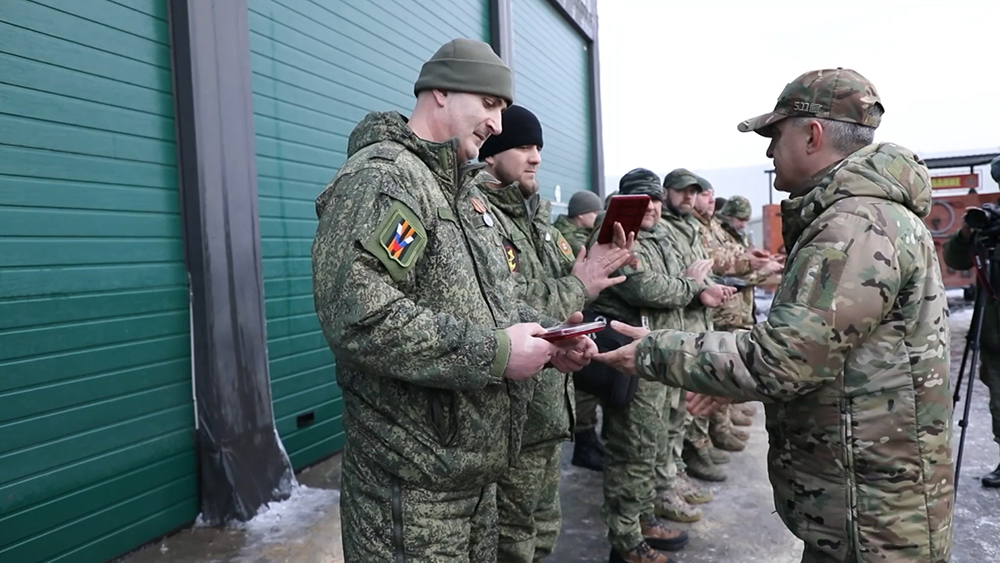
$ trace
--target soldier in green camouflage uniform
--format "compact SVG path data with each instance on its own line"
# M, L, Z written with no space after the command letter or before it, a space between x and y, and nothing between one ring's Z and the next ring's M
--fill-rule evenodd
M712 271L714 275L736 277L735 266L737 262L744 259L745 250L739 249L738 254L734 254L732 248L728 248L723 244L727 238L715 213L715 190L707 180L699 176L705 188L696 198L692 215L698 220L702 245L712 262ZM747 432L734 428L731 418L730 404L721 407L709 417L709 435L714 446L725 451L736 452L745 449L744 442L750 438ZM725 330L720 324L720 317L724 315L723 311L729 311L740 306L742 297L730 300L716 311L713 318L715 329Z
M632 403L624 408L606 408L604 412L608 426L604 474L604 502L601 513L609 528L609 537L615 556L626 561L656 561L659 556L649 548L675 548L682 540L669 536L670 532L656 517L655 501L657 478L658 447L665 432L669 404L681 409L681 389L640 380ZM603 291L590 308L595 312L610 318L657 327L680 327L687 307L704 310L703 302L710 303L727 293L721 287L704 283L704 272L699 280L691 276L670 247L669 235L658 222L663 193L658 177L647 169L635 169L620 180L620 194L648 194L652 199L640 232L636 237L635 252L639 264L623 267L621 273L627 276L626 282Z
M490 137L480 150L479 159L487 163L487 172L500 181L483 186L501 236L509 268L519 287L521 299L542 313L555 318L564 318L582 309L587 301L623 278L609 279L609 275L631 258L628 250L611 250L611 245L596 245L589 256L576 261L567 240L550 224L551 203L540 198L535 174L540 163L543 144L542 127L536 116L524 107L513 105L503 113L503 133ZM529 563L543 559L553 551L560 527L561 516L558 492L559 488L561 442L570 439L573 426L573 388L571 376L548 368L537 376L524 430L521 451L511 468L498 481L497 498L499 521L498 562L503 563Z
M700 226L693 214L693 197L703 189L704 179L681 167L664 176L664 187L670 199L664 204L661 223L667 234L670 249L680 264L686 267L700 261L711 263L701 243ZM677 470L703 480L722 481L726 479L726 474L712 457L712 444L709 434L709 416L688 416L682 400L681 407L672 418L668 448L676 459ZM713 313L704 307L686 308L681 324L669 327L678 330L708 330L712 328ZM661 464L667 472L660 480L661 489L668 490L673 480L674 463ZM664 512L675 511L674 507L664 506Z
M483 139L500 130L501 111L512 97L511 72L485 43L460 38L444 45L423 68L415 87L418 101L409 122L396 112L368 114L350 135L347 160L315 204L319 221L313 248L313 278L316 309L323 331L337 359L337 380L343 392L345 441L341 504L345 560L349 562L438 561L491 561L496 559L497 525L495 483L516 458L533 383L529 378L550 361L565 370L576 370L553 345L537 337L543 327L521 321L538 319L538 313L517 301L516 288L504 261L501 237L473 202L486 199L476 186L482 167L462 165L476 155Z
M748 331L693 333L661 331L597 358L620 370L703 393L764 402L770 440L769 467L777 511L790 530L805 542L803 562L948 562L953 534L952 398L949 388L949 328L947 304L933 239L921 218L928 214L932 202L929 172L913 152L891 143L870 144L884 109L872 84L852 70L832 69L806 73L786 86L772 112L739 124L740 131L756 131L772 139L766 154L775 160L775 187L792 195L782 203L783 237L790 254L768 318ZM645 331L618 326L619 330L639 338Z
M980 339L980 377L989 390L989 408L991 415L994 440L1000 445L1000 299L989 299L985 307ZM955 270L968 270L973 268L973 233L966 224L962 229L951 236L945 244L943 257L946 264ZM985 487L995 488L1000 487L1000 465L995 469L981 478L981 484ZM995 181L1000 183L1000 156L991 162L991 172ZM992 274L991 284L995 288L1000 288L1000 265ZM993 264L1000 264L1000 249L993 254Z
M573 194L568 204L567 215L560 215L552 225L560 231L571 247L575 256L585 244L593 230L597 215L604 208L600 197L589 191L581 191Z
M596 434L598 398L576 388L575 392L576 420L572 464L578 466L598 471L603 469L604 448ZM583 247L592 232L597 216L603 209L603 203L597 195L588 191L575 192L569 201L567 215L560 215L553 224L569 243L574 255Z
M717 275L739 278L745 285L738 297L725 302L715 313L713 320L716 330L749 329L755 322L753 316L754 297L753 288L781 269L781 264L768 258L752 254L741 232L751 215L751 206L746 198L737 195L728 200L717 214L715 208L714 189L706 189L696 200L694 215L700 222L703 246L713 260L712 272ZM726 404L710 416L709 433L714 446L729 451L740 451L744 449L744 442L749 439L749 434L733 427L734 420L748 426L752 422L736 409Z

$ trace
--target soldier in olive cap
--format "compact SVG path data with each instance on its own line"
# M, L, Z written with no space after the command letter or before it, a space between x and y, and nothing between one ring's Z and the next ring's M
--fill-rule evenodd
M694 216L694 204L698 195L710 186L703 178L684 168L672 170L664 178L666 200L662 210L661 225L670 238L670 246L680 263L701 268L711 272L711 261L701 243L700 228ZM676 449L676 468L683 481L688 474L707 481L722 481L727 478L720 465L728 462L728 455L721 451L713 449L708 430L709 421L707 416L694 417L687 415L683 402L677 414L684 420L673 420L670 426L671 450ZM660 495L662 514L693 513L692 509L672 502L668 495ZM695 326L711 318L711 314L701 310L693 310L687 317L686 322ZM672 488L673 473L665 483L661 476L660 491Z
M1000 445L1000 300L989 299L985 308L980 339L980 377L990 391L989 408L991 415L994 440ZM973 268L973 247L974 233L964 222L962 228L950 237L944 247L944 260L949 267L958 270L968 270ZM1000 464L996 469L981 478L981 484L985 487L995 488L1000 487ZM991 161L991 175L996 182L1000 183L1000 156ZM1000 287L1000 270L994 269L995 274L991 282L994 288ZM1000 246L991 259L995 263L1000 263Z
M565 372L577 371L596 348L588 338L577 338L569 348L556 347L540 337L539 314L520 303L483 195L477 187L482 166L467 165L490 135L501 132L501 112L512 100L511 72L484 42L458 38L443 45L423 67L415 86L416 106L408 122L396 112L370 112L349 135L348 159L315 203L319 222L313 248L314 303L325 336L337 359L337 380L343 392L345 440L341 504L345 562L452 561L494 561L496 557L496 482L516 458L534 377L548 362Z
M737 332L653 332L614 324L637 341L597 358L620 370L703 393L765 403L770 449L768 458L775 508L791 532L805 542L802 562L949 562L953 533L954 488L952 452L952 399L949 387L949 328L947 302L933 238L923 221L932 204L929 170L913 152L892 143L872 143L884 109L873 85L856 71L838 68L807 72L786 85L773 111L738 124L739 131L754 131L770 139L766 155L774 160L776 188L792 196L781 204L787 263L767 320Z
M656 516L658 509L655 505L658 454L670 408L681 409L681 389L640 380L631 403L624 407L607 406L604 411L607 434L604 473L604 501L601 513L608 526L613 561L664 563L668 558L657 550L679 549L687 540L687 534L667 528ZM667 252L668 241L659 221L664 195L658 177L651 171L639 168L631 171L620 180L620 195L645 194L651 199L635 242L637 264L624 266L619 272L627 277L625 281L604 291L590 307L594 312L607 318L659 328L676 326L687 307L717 306L732 293L732 289L706 283L707 269L692 270L678 262L672 252Z
M563 235L569 243L575 255L585 243L593 230L596 218L603 208L602 201L598 195L589 191L580 191L573 194L568 204L567 214L558 216L554 225Z

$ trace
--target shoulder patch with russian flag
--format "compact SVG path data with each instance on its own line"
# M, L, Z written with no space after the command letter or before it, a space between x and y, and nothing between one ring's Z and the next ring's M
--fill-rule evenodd
M373 235L364 244L365 248L377 257L385 265L393 279L400 281L405 278L407 271L411 268L422 253L427 241L426 231L416 215L403 203L396 201L389 209Z

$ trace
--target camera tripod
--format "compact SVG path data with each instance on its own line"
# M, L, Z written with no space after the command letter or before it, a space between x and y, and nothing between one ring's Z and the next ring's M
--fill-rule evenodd
M973 244L973 259L977 282L975 304L969 330L966 336L966 344L956 382L952 403L956 405L960 399L963 377L968 379L963 415L959 423L961 429L959 446L955 465L954 486L957 491L973 392L973 384L975 380L975 369L979 358L981 333L985 306L988 300L996 298L996 292L991 283L994 265L990 257L994 248L985 246L984 241L978 240ZM966 373L967 360L971 359L968 372Z

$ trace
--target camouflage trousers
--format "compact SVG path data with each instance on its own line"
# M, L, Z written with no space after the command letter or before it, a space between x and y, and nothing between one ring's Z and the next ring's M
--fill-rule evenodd
M989 350L985 348L981 348L980 353L980 378L989 390L989 408L992 420L992 430L995 441L1000 445L1000 351Z
M499 525L498 556L498 563L530 563L548 556L554 549L561 523L559 492L561 441L523 449L515 463L497 484L497 505Z
M685 433L685 424L687 420L685 392L682 388L667 387L666 408L663 430L659 435L655 471L655 488L656 492L671 490L674 486L679 471L683 471L686 466L682 458L683 444Z
M614 408L609 406L603 411L608 429L604 462L604 500L600 515L608 527L611 547L617 551L626 551L633 548L643 540L639 522L654 516L655 484L655 469L660 435L665 432L665 419L667 394L668 388L660 383L639 380L633 401L626 408Z
M732 431L733 427L731 416L731 405L723 405L710 415L709 436L715 438L728 433Z
M710 416L701 416L693 417L689 415L686 430L685 438L699 451L712 445L709 432L710 422Z
M599 402L596 396L575 389L576 417L576 423L574 432L577 433L593 429L597 424L597 407Z
M342 533L345 563L398 563L404 561L439 563L474 563L497 560L497 534L496 484L463 491L433 491L403 486L399 480L376 465L359 458L349 442L344 452L342 471L341 502Z

